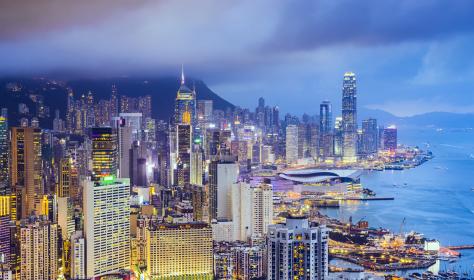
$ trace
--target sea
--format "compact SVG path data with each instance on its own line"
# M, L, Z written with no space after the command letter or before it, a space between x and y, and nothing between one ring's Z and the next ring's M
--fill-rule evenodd
M413 231L424 234L425 237L440 240L441 246L474 245L474 129L450 129L444 130L432 128L416 129L398 129L398 142L408 145L431 150L435 157L431 160L415 168L401 171L390 170L382 171L366 171L361 177L361 182L363 186L376 192L377 196L394 197L393 201L373 201L357 203L344 204L338 209L323 209L321 212L330 216L348 221L351 216L354 223L362 219L369 221L369 226L386 228L396 233ZM460 259L454 262L441 261L431 270L454 270L460 273L468 274L474 277L474 250L462 250ZM403 275L409 272L398 272Z

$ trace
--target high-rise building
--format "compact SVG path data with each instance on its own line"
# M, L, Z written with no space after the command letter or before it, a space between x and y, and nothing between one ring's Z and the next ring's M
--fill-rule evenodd
M199 279L208 280L213 279L213 261L212 232L211 227L205 223L188 223L184 224L163 224L153 225L147 228L146 233L147 271L151 279Z
M347 163L353 163L357 161L357 152L356 148L357 140L357 96L356 77L354 73L350 72L346 72L344 76L343 82L342 95L342 122L343 144L343 161Z
M117 146L116 135L113 129L109 127L95 127L91 129L92 151L92 161L93 181L100 181L101 178L111 176L117 176Z
M191 154L191 174L190 183L194 185L202 185L203 183L203 153L202 149L199 145L195 145L194 150Z
M192 126L188 123L181 123L177 125L176 131L177 133L176 139L177 145L176 152L177 150L177 182L178 186L183 186L190 183L191 175L191 157L192 153L191 149L192 141ZM186 114L182 115L186 118Z
M109 120L110 120L114 117L117 117L119 113L119 101L117 88L115 84L113 85L112 85L110 102L109 106L110 106L109 112L110 112Z
M320 105L320 127L319 125L320 133L320 139L319 144L320 150L319 155L324 159L333 155L333 138L332 131L333 133L332 120L332 107L330 101L323 101Z
M267 279L263 277L265 277L267 272L266 269L266 257L267 255L265 251L264 246L239 246L232 248L232 264L234 279L244 280L259 279Z
M370 119L363 120L362 123L362 145L360 153L367 155L373 154L377 153L378 145L378 131L377 120L372 118L368 118Z
M238 182L237 181L239 173L239 168L233 156L223 156L218 160L212 161L209 166L209 213L210 219L223 219L232 220L232 212L231 195L230 197L232 183Z
M72 177L73 173L73 167L72 158L68 157L67 157L60 160L58 170L59 168L58 176L59 178L58 183L58 187L56 193L58 197L70 197L71 195L71 187L75 187L73 185L74 181Z
M57 217L57 222L60 228L63 239L68 240L69 238L75 230L74 211L74 205L69 197L58 197L57 202L57 209L58 207L57 213L58 219Z
M268 226L273 223L273 194L272 185L264 183L255 186L251 186L249 183L243 182L232 184L231 192L232 200L232 219L234 226L234 239L245 241L251 237L263 237L267 232Z
M286 162L289 163L294 163L297 161L298 157L298 126L296 125L288 125L286 128Z
M58 228L56 224L53 224L49 221L40 219L36 217L33 217L27 220L23 220L20 229L20 242L21 262L20 275L22 280L47 280L56 279L58 275Z
M273 225L269 226L268 242L268 279L281 280L299 279L320 280L328 279L328 234L325 226L318 226L310 225L307 218L290 216L286 220L286 224Z
M130 165L130 181L132 186L147 186L146 162L146 146L140 142L134 141L130 150L129 151L130 155L129 156L130 162L129 167Z
M119 177L124 178L130 178L130 150L132 146L133 140L133 127L128 123L126 119L122 118L117 118L115 121L114 126L117 130L118 146L118 161Z
M390 151L395 151L397 148L397 129L395 125L391 125L383 129L382 134L382 146L383 150Z
M119 179L112 176L107 176L102 178L100 182L95 182L88 180L84 181L84 235L86 243L86 274L87 278L105 275L111 273L115 273L121 270L130 268L130 180L125 178Z
M11 195L0 195L0 263L10 263L11 255L11 246L12 236L10 231L11 215Z
M43 173L42 160L41 137L41 129L30 127L13 127L11 130L11 184L16 185L23 186L23 191L21 205L22 218L28 217L34 210L41 211L41 205L40 203L44 193L42 173Z
M9 181L10 173L9 175L10 169L10 163L9 142L8 119L6 109L2 108L0 116L0 195L3 195L9 193L9 189L10 179Z
M197 118L198 126L202 129L204 129L211 121L212 123L213 109L213 101L211 100L197 100Z
M132 112L127 112L129 113L120 113L119 116L120 124L131 127L132 129L132 141L142 141L142 125L143 120L142 113L136 112L130 113Z
M85 240L82 231L76 231L71 237L71 259L70 261L71 265L71 269L70 276L71 274L71 279L75 280L79 280L86 279L86 267L85 265L86 261L86 257Z
M188 88L185 83L184 73L182 70L181 77L181 84L177 92L175 103L175 113L174 122L175 124L182 123L188 123L183 121L183 115L187 113L190 114L190 123L192 127L196 127L196 92Z

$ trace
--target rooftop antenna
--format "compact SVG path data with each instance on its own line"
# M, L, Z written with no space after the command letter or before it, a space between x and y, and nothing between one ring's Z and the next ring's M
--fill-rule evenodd
M184 85L185 81L184 72L184 67L182 63L181 72L181 85Z

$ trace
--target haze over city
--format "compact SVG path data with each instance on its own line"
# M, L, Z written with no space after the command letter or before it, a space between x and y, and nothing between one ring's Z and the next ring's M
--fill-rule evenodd
M466 113L474 113L474 61L471 54L474 26L470 13L474 8L473 1L256 1L241 1L232 3L211 0L199 1L41 1L4 1L1 5L0 75L45 75L53 77L101 77L136 76L141 77L176 76L183 63L189 76L204 80L210 88L236 105L250 107L255 98L262 96L281 106L281 111L293 113L305 112L312 113L312 105L326 99L332 100L339 93L341 76L345 71L355 71L359 77L359 99L362 107L385 110L401 117L435 111Z

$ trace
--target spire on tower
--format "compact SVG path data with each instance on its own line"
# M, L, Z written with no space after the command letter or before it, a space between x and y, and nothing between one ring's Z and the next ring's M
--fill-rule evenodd
M185 83L184 71L184 67L182 63L181 76L181 85L184 85Z

